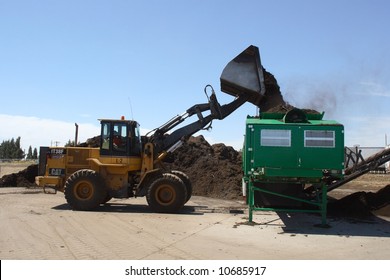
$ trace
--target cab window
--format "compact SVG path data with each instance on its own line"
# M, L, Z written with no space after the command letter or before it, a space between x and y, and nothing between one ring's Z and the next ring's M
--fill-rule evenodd
M102 125L102 129L101 136L102 134L101 143L101 149L104 151L109 151L110 149L110 141L111 131L111 127L110 123L103 123Z
M128 135L127 126L126 124L114 124L113 129L113 150L116 151L122 152L126 152Z

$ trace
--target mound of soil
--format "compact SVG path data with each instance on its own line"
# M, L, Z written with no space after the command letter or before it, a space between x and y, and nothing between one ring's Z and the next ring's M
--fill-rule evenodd
M201 134L200 136L192 137L172 154L172 163L168 164L172 170L178 169L186 173L191 180L193 187L193 194L218 198L233 199L238 199L241 195L241 182L242 176L241 163L242 161L241 154L232 147L221 144L210 145Z
M386 206L390 204L390 185L385 186L385 187L374 193L361 191L352 194L337 200L331 201L328 204L328 213L332 216L338 216L358 218L367 218L373 216L372 211L377 210Z
M79 144L78 146L81 147L100 147L100 141L101 137L100 136L97 136L87 139L87 141Z
M23 187L28 188L36 186L35 183L35 178L38 174L38 164L34 164L29 166L25 169L16 173L5 175L1 178L0 179L0 187Z

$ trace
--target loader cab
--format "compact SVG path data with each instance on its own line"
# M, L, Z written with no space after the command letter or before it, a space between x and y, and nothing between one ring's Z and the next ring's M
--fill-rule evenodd
M101 128L100 155L105 156L140 156L141 152L141 139L139 129L139 124L135 121L123 120L111 120L103 119L105 120L100 120L101 124Z

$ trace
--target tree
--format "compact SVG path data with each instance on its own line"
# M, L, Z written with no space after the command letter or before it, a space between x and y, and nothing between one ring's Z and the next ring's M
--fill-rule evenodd
M71 140L69 139L67 143L66 142L65 147L72 147L77 146L75 144L75 140ZM78 145L81 143L79 142L76 144Z
M34 148L33 155L33 159L38 159L38 155L37 148Z
M33 156L31 144L28 149L27 157L25 158L29 159L33 159Z
M66 142L65 147L70 147L74 146L74 141L73 141L69 139L67 143Z
M25 154L23 150L21 149L20 145L20 141L21 137L19 136L15 141L13 137L11 140L3 140L3 141L0 146L0 158L3 159L20 159L24 158Z
M25 157L25 154L23 150L21 149L20 144L21 137L20 136L16 139L15 143L14 152L14 157L12 158L17 159L21 159Z

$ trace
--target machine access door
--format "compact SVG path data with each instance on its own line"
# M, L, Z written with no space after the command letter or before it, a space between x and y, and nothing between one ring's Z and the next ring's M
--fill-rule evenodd
M101 121L101 142L100 153L101 155L116 156L129 156L129 136L128 138L129 133L127 124L125 123L110 121Z

